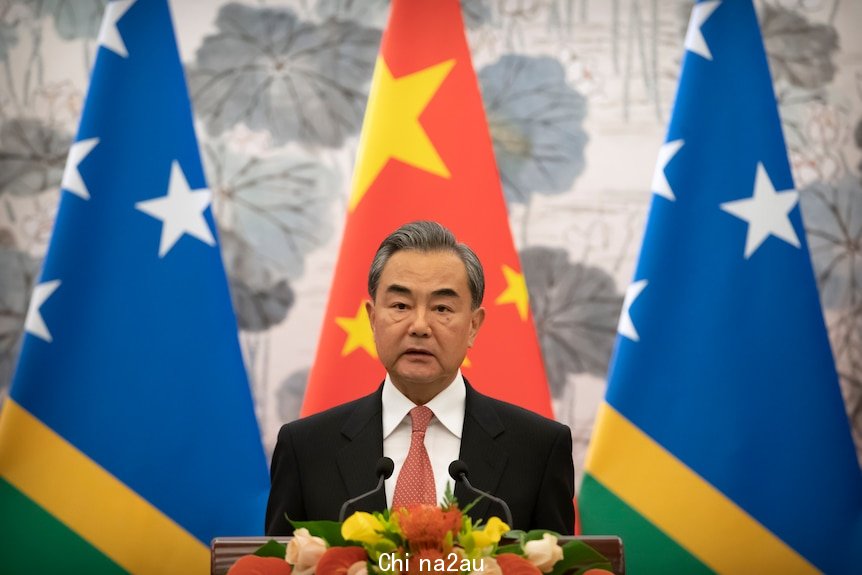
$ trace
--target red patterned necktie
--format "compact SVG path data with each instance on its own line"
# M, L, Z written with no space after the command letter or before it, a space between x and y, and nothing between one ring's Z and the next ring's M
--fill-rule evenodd
M411 443L407 457L400 471L396 484L393 500L392 509L421 503L436 505L436 491L433 470L424 442L426 429L434 413L427 406L416 406L409 412L412 420L412 426Z

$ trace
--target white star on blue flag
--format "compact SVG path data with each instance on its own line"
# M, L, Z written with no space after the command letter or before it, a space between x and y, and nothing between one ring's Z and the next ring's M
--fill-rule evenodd
M674 108L653 181L651 206L634 278L639 279L628 288L605 398L611 408L729 506L705 514L727 528L727 541L707 541L697 549L679 549L711 568L709 552L739 565L733 572L747 572L746 555L737 544L751 533L728 512L730 508L789 548L797 572L852 573L862 565L862 477L850 433L818 293L763 43L752 0L709 0L694 5ZM589 508L590 489L587 485L582 514L584 525L621 535L628 548L649 549L655 540L641 540L634 523ZM672 516L677 533L668 535L683 545L680 533L704 534L703 525L693 513ZM659 565L632 557L632 571L647 572L641 565ZM659 572L691 572L677 565L663 565ZM640 468L637 483L649 480L650 468ZM642 501L627 501L634 511ZM612 458L611 452L590 456Z
M192 539L194 554L188 547L152 549L153 541L172 544L152 525L129 513L128 533L106 539L127 551L100 547L112 560L152 557L159 567L152 572L186 572L172 562L198 561L200 572L208 570L208 546L213 536L261 534L269 480L222 261L194 127L192 111L167 0L125 0L108 2L87 97L62 184L64 190L40 280L33 294L20 357L6 405L14 404L61 439L81 459L134 493L135 510L143 506ZM82 501L72 508L83 523L99 527L101 514L117 501ZM21 537L36 540L45 534L27 532L27 525L16 526ZM53 573L69 567L62 552ZM134 572L138 563L117 566Z

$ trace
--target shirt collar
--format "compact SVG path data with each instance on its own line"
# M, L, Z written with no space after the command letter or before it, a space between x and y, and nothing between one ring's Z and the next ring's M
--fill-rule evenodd
M454 380L443 390L425 405L432 410L436 419L456 437L461 438L465 413L466 395L466 388L462 374L459 369ZM405 418L409 418L409 411L416 405L395 387L387 372L382 392L382 411L383 439L387 438Z

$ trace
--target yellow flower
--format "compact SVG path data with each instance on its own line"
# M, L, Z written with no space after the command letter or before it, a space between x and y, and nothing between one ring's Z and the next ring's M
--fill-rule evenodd
M503 534L509 531L511 528L497 517L491 517L482 530L472 532L474 543L476 547L483 548L487 547L498 542Z
M369 545L374 545L384 538L378 533L384 529L383 524L374 516L366 512L355 512L343 522L341 529L341 533L344 539L358 542Z

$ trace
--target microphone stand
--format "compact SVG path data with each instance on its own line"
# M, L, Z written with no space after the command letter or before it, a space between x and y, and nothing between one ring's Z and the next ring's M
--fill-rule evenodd
M449 467L449 475L456 481L462 481L467 488L473 492L485 497L499 505L503 510L507 520L507 524L513 529L513 520L510 508L505 501L489 493L476 488L470 484L467 478L468 470L467 464L460 460L454 460Z
M382 489L385 480L392 475L394 467L394 463L389 457L382 457L377 461L376 474L379 478L377 485L371 490L356 497L346 500L341 507L339 515L339 522L343 522L347 509L352 505L358 501L374 494Z

